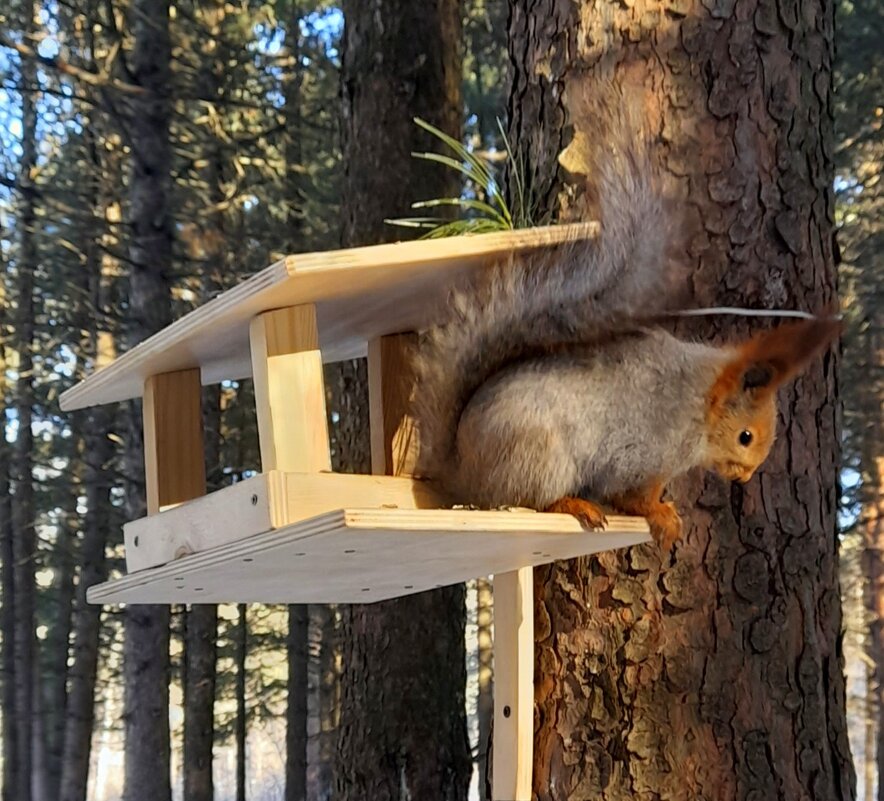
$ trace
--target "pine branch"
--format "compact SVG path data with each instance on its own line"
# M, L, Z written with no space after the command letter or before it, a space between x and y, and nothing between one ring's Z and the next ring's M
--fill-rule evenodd
M95 73L72 64L61 56L44 56L26 44L12 41L4 33L0 32L0 46L10 49L18 53L21 57L29 59L60 73L74 78L96 88L111 88L122 93L135 96L144 96L151 93L141 87L121 81L104 72Z

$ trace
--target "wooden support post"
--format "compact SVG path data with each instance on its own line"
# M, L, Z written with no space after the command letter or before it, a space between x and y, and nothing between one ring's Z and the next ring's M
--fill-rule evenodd
M315 307L311 304L266 312L254 318L250 327L250 341L262 467L262 471L279 470L287 472L318 472L331 470L324 385Z
M530 801L532 797L534 674L533 567L527 567L494 576L493 586L494 638L493 644L494 666L494 705L492 779L492 801Z
M157 514L164 508L204 495L206 486L201 401L200 369L188 369L149 377L144 385L143 415L147 515Z
M407 362L407 350L414 341L414 334L397 334L370 341L368 347L368 370L372 473L380 475L412 475L417 454L417 439L415 426L408 414L408 405L412 389L412 381Z

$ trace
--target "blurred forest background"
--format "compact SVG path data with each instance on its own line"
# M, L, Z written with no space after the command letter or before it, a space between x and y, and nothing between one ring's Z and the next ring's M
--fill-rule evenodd
M395 707L396 667L420 675L410 655L423 647L389 630L383 645L359 639L359 631L373 631L359 611L330 607L233 606L127 610L86 606L84 588L122 570L121 524L141 513L137 410L114 406L63 415L58 394L145 336L283 255L401 237L403 232L369 220L365 207L381 204L391 216L411 216L410 202L450 194L474 198L479 188L440 167L415 173L409 151L436 148L410 121L414 115L430 119L501 170L504 149L498 119L510 125L508 5L504 0L452 0L426 4L387 0L339 5L300 0L7 0L0 9L0 388L6 435L0 438L0 562L2 566L2 717L3 801L111 799L162 800L398 798L384 782L414 766L385 764L398 745L354 757L361 713L403 720L425 712ZM884 419L882 141L884 12L880 0L838 0L834 160L841 293L849 318L840 386L844 404L839 522L849 730L860 799L884 798L877 779L884 767ZM452 685L427 720L453 720L446 744L433 747L458 775L436 798L485 797L484 763L491 713L491 600L487 581L477 581L421 608L432 645L448 642ZM228 382L204 392L210 489L238 481L260 469L249 382ZM363 364L328 367L329 412L336 469L368 472ZM381 648L390 667L386 692L373 696L352 674L356 649ZM390 88L409 112L379 130L365 113L366 102ZM402 79L372 76L378 53L404 50ZM421 58L439 61L442 80L410 93ZM390 609L374 621L376 638L404 610ZM389 24L370 34L373 13ZM442 631L432 611L455 621ZM368 173L382 176L375 189L365 184Z

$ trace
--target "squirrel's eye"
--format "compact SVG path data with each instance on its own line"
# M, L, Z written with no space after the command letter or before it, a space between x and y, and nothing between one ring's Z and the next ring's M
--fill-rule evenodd
M751 432L747 430L743 430L739 435L739 441L742 446L748 446L752 442L753 436Z

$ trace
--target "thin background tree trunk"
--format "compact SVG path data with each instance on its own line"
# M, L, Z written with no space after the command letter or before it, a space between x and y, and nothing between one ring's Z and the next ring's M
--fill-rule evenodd
M33 355L35 328L34 285L38 259L36 236L36 200L33 182L37 160L37 109L34 94L26 89L22 91L21 148L22 152L18 175L20 197L17 225L19 248L16 262L15 325L13 341L18 357L15 403L17 434L13 449L13 479L12 516L14 571L14 667L16 743L17 747L17 801L31 801L34 775L34 725L35 679L37 667L35 625L35 560L36 556L35 505L32 472L33 440L32 427L34 399L33 374ZM24 87L36 86L36 67L30 60L21 60L21 80ZM25 31L32 36L38 11L37 2L24 3Z
M18 729L16 725L15 651L14 562L14 541L10 490L11 450L5 436L0 438L0 571L0 631L3 643L0 665L2 684L2 754L3 758L2 781L2 801L13 801L16 796L18 780ZM6 407L9 402L10 391L7 380L7 343L9 328L9 309L5 282L6 268L4 263L4 279L0 286L0 360L0 402ZM0 265L4 255L0 250Z
M132 80L148 92L130 97L129 142L131 149L130 208L131 230L128 332L130 347L171 323L170 284L173 233L170 202L172 153L170 142L171 49L168 0L134 0L132 10L134 45L131 62ZM125 801L167 801L171 800L169 709L169 607L164 605L130 605L126 607L124 656L126 741L125 746ZM126 462L127 492L127 517L134 520L144 514L143 449L140 413L133 402Z
M340 728L336 774L336 796L343 801L384 801L410 798L465 799L472 767L465 723L464 592L462 585L367 606L342 607L343 666ZM350 0L343 5L345 20L342 69L344 137L343 245L385 242L400 235L383 222L386 217L407 216L413 200L448 196L459 191L457 180L448 172L413 159L410 152L432 148L432 141L420 135L411 118L419 115L459 139L461 127L461 9L457 0L438 0L419 4L401 0L382 0L371 5ZM360 396L364 399L364 374L358 378Z
M238 617L235 636L236 640L235 662L236 668L236 684L235 688L236 710L235 736L236 748L236 801L246 801L247 718L246 693L246 665L248 641L248 631L247 608L246 604L238 604Z

